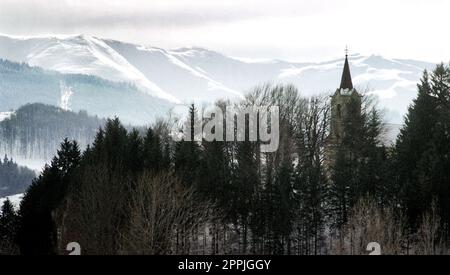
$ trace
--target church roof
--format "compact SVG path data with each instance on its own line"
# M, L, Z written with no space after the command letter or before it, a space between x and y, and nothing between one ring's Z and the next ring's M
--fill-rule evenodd
M350 68L348 60L348 55L346 55L344 67L342 76L341 80L340 89L344 89L353 90L353 86L351 74L350 72Z

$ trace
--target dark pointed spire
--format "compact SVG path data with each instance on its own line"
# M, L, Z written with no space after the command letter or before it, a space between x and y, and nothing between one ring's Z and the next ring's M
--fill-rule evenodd
M351 78L350 68L348 60L348 51L346 48L346 54L344 67L342 76L341 80L340 89L347 89L351 90L353 89L352 76Z

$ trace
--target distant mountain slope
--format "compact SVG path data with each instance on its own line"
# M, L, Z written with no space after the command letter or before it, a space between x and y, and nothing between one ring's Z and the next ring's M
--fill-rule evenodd
M25 167L20 166L11 159L6 158L0 159L0 198L17 194L25 192L26 188L32 183L32 181L36 176L35 172Z
M0 156L8 155L21 164L30 166L40 169L44 163L50 161L56 152L64 138L68 138L72 140L77 140L81 149L92 143L99 128L104 125L105 120L90 116L85 112L80 112L76 113L52 106L36 103L34 104L28 104L18 109L8 118L0 122ZM30 159L36 162L36 167L29 164Z
M210 72L204 70L187 62L173 53L160 48L139 46L107 39L106 43L118 53L125 58L136 68L140 70L147 78L152 80L165 90L170 92L174 96L182 101L201 100L211 101L221 98L242 98L242 91L238 89L234 89L230 86L219 81L211 76ZM215 60L208 60L214 64Z
M12 109L16 109L28 103L41 103L64 107L76 111L85 110L94 115L105 118L117 116L126 123L139 124L147 124L164 115L172 108L173 104L166 100L151 96L139 90L132 84L113 82L93 76L76 74L64 74L29 66L0 59L0 111L4 112Z
M387 59L377 55L367 56L356 54L349 56L354 85L360 92L370 94L376 95L380 101L380 106L387 109L387 118L389 122L398 124L403 122L403 116L406 112L408 106L417 95L417 85L422 75L424 69L430 70L434 68L435 64L416 61L405 61L393 59ZM322 91L334 91L340 78L344 61L343 59L336 59L336 60L304 66L293 66L292 68L286 69L279 75L279 79L285 82L291 82L297 85L299 89L308 93L313 94Z
M248 59L231 57L202 48L184 48L168 50L82 35L57 37L24 38L0 35L0 57L19 62L24 62L65 73L76 73L96 75L109 80L132 82L153 96L175 102L179 101L188 102L192 100L214 101L220 98L239 98L252 87L268 82L277 83L288 83L296 85L304 95L312 95L333 91L339 84L344 58L318 63L301 63L276 60L254 61ZM432 69L434 64L417 60L390 59L375 55L365 56L356 54L350 56L351 68L355 84L359 89L379 96L381 106L389 109L388 118L391 123L401 123L408 106L416 95L416 84L419 80L424 69Z
M32 66L37 66L42 68L70 74L79 74L94 75L106 79L115 81L132 82L136 84L139 88L153 96L174 102L177 102L177 100L150 81L138 70L134 67L122 56L109 47L103 40L90 36L80 35L61 38L55 37L41 38L21 39L4 36L0 36L0 57L17 62L25 62Z

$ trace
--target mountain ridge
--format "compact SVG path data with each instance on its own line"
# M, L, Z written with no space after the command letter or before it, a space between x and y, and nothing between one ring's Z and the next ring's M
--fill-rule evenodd
M94 75L70 74L64 74L54 71L46 70L39 67L32 67L25 63L17 63L6 60L0 59L0 111L2 117L6 116L8 111L16 110L20 107L29 103L41 103L61 107L68 110L85 111L103 118L110 118L119 117L124 123L136 125L145 125L153 122L160 117L164 117L175 105L166 100L151 96L138 90L132 83L116 82L104 79Z
M88 35L25 37L17 37L0 34L0 58L6 58L16 62L22 62L65 73L82 73L95 75L109 80L129 82L133 83L153 96L164 99L176 104L182 102L186 103L194 101L211 102L224 98L233 99L241 99L245 93L254 87L263 83L290 84L297 86L303 95L308 96L332 92L337 88L344 61L344 57L320 62L292 62L274 59L252 60L241 57L230 57L219 52L200 47L184 47L173 49L168 49L131 43L112 39L104 39ZM400 124L408 107L416 95L416 85L425 69L431 70L435 65L429 62L410 59L389 59L379 55L368 55L353 54L349 56L351 69L355 86L363 92L377 96L381 107L387 109L387 121Z

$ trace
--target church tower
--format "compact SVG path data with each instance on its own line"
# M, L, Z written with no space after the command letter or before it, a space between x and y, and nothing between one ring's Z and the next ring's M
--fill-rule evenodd
M328 165L333 165L336 152L346 135L346 125L350 124L361 116L361 95L356 90L353 85L348 58L348 54L346 54L345 61L340 86L331 97L330 135L328 137L327 144L326 157Z
M352 121L352 117L359 117L361 114L361 96L353 86L349 63L348 59L348 55L346 55L340 86L331 98L331 104L330 137L334 143L339 144L345 135L344 124Z

